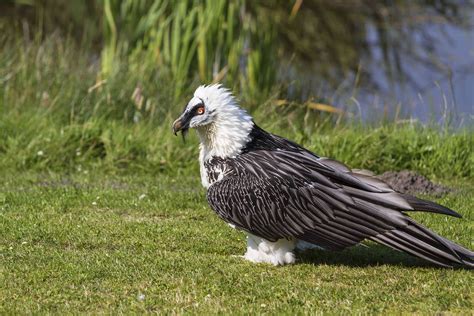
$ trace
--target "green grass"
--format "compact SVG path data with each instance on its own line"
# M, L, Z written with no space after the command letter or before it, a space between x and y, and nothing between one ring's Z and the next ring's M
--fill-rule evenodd
M197 85L187 86L182 100L175 101L174 82L165 69L149 67L144 64L120 61L116 75L102 82L100 67L92 62L87 47L52 36L33 40L14 38L6 32L0 34L4 44L0 54L0 314L84 312L95 313L117 312L222 313L298 313L324 311L329 313L416 312L431 314L437 312L469 313L473 309L472 272L461 270L438 269L412 258L372 244L370 248L358 247L339 253L316 251L298 255L298 265L282 267L250 264L231 255L242 255L245 250L244 235L231 229L208 209L199 180L196 137L192 132L186 144L172 135L170 126ZM462 220L431 215L413 214L416 218L450 239L471 248L474 193L472 182L474 171L474 135L471 130L451 131L446 127L390 122L373 127L337 120L295 104L285 107L274 107L271 96L264 94L262 104L243 97L242 103L263 128L294 140L321 155L342 160L351 166L376 171L410 169L460 189L438 201L465 215Z
M81 122L62 121L41 109L35 112L29 112L18 114L11 111L0 117L0 169L21 172L29 171L42 172L48 171L68 173L78 170L86 170L93 172L100 170L115 174L143 173L154 172L169 175L186 175L197 170L198 142L196 135L192 131L186 142L173 135L170 128L173 118L169 113L162 122L146 121L137 124L99 117L94 117ZM335 158L344 162L354 168L364 168L379 173L389 170L414 170L434 179L460 178L468 180L474 177L474 133L468 131L442 132L433 128L408 124L402 125L388 124L375 128L347 124L334 127L320 125L295 127L281 118L265 120L257 113L256 122L264 128L295 141L322 156Z
M4 49L0 51L0 169L22 172L34 170L70 173L78 169L99 170L111 173L158 172L169 175L185 175L196 171L197 139L193 134L186 145L172 135L170 126L192 94L197 84L190 85L181 99L176 102L173 88L174 82L163 69L124 62L119 65L120 72L105 81L101 79L100 70L90 62L90 52L72 42L52 36L32 41L21 40L6 33L0 35L5 44ZM468 129L453 131L446 127L413 123L387 122L372 127L345 120L339 121L332 117L296 104L281 107L273 104L275 96L267 95L260 97L267 101L258 102L238 94L243 107L247 108L261 127L296 141L323 156L334 157L356 168L367 168L379 173L388 170L412 169L432 178L454 178L472 179L474 175L474 132Z
M27 172L11 174L4 172L0 186L0 273L0 314L47 312L61 313L68 312L109 313L121 312L200 313L312 313L317 312L340 313L386 313L413 312L430 314L441 312L466 314L473 310L472 272L464 270L440 269L413 258L370 243L369 248L357 247L341 252L312 251L298 255L298 264L282 267L249 263L232 255L241 255L245 250L244 234L231 229L215 215L206 204L204 190L200 188L198 173L180 177L170 177L159 174L118 176L108 174L75 172L67 176L52 173ZM414 214L416 218L443 235L467 247L471 247L474 194L472 184L460 181L454 184L462 191L437 200L465 215L462 220L440 216Z

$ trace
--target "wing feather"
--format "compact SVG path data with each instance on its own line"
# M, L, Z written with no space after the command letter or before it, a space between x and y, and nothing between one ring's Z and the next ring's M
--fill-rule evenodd
M398 193L384 182L369 175L351 171L347 166L334 160L318 157L304 150L297 151L293 144L290 150L263 150L249 151L241 155L223 162L233 172L209 187L207 197L210 205L220 217L242 229L271 241L292 237L323 246L329 249L339 250L357 244L365 239L370 239L441 265L450 266L458 264L474 266L472 252L439 236L413 221L404 212L422 210L458 216L454 211L431 202Z

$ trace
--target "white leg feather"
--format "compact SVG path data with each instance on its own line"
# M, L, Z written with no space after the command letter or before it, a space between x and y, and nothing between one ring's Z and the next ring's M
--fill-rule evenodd
M291 264L295 262L295 257L293 251L295 247L295 240L281 239L275 242L271 242L259 237L249 234L247 236L247 250L244 256L246 260L257 263L270 263L276 266L279 265Z

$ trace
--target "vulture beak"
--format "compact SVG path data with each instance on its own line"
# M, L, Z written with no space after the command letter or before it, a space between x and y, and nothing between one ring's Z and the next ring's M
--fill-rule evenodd
M187 112L185 111L179 118L175 120L172 126L173 132L176 136L179 131L183 132L182 133L183 139L184 141L187 132L189 128L189 124L193 116L191 112Z
M177 135L177 133L182 130L182 122L181 118L179 118L175 120L172 126L173 132L176 137Z

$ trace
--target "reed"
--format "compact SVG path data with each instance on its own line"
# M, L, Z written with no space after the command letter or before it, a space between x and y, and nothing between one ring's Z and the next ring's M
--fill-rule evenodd
M174 83L174 95L176 100L184 94L188 85L193 82L207 83L220 81L251 96L267 94L273 85L276 77L274 51L274 33L271 28L257 26L258 22L250 13L245 11L245 4L244 0L232 1L209 0L196 2L190 1L171 2L164 0L135 1L127 0L123 1L105 0L104 5L105 36L101 62L101 75L105 78L116 75L122 61L126 60L128 67L135 68L145 65L148 69L169 73Z

